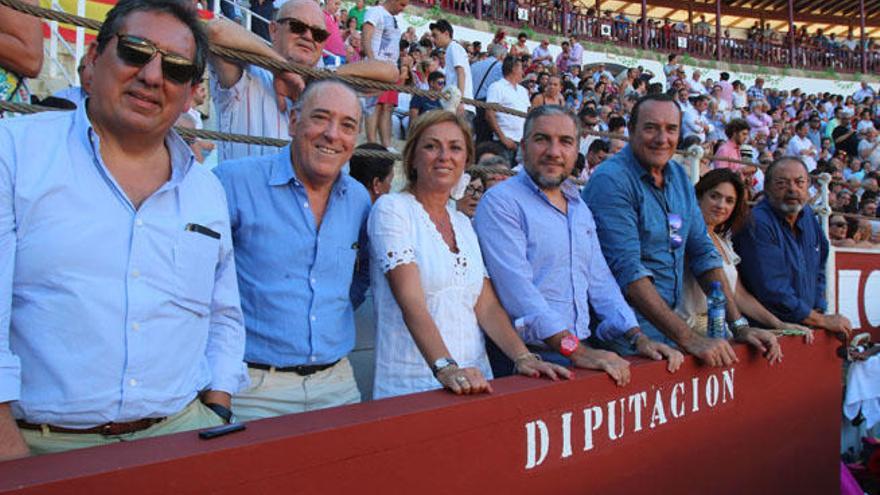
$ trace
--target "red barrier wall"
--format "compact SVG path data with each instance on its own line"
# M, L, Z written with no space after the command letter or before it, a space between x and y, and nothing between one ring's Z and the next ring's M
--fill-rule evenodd
M876 251L852 249L836 249L835 260L836 279L837 283L836 290L838 312L848 317L857 332L872 332L874 342L880 340L880 252Z
M783 339L784 363L773 367L741 345L735 348L741 362L726 370L701 367L690 357L676 374L669 374L662 363L639 361L633 364L633 382L621 389L600 373L578 371L574 381L558 383L516 377L494 381L495 394L476 397L456 397L440 391L249 423L248 430L205 442L192 433L0 463L0 493L166 493L170 494L333 493L525 493L680 494L769 493L830 494L839 490L840 361L833 352L839 343L823 334L812 347L793 337Z

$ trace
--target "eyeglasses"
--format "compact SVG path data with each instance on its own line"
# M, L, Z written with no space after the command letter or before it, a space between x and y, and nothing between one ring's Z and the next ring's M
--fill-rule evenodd
M297 35L303 35L307 30L311 32L311 35L315 42L322 43L329 39L330 33L325 29L307 24L295 18L280 18L275 21L279 24L286 23L290 32Z
M137 67L143 67L155 57L157 53L162 55L161 64L163 75L166 79L179 84L194 81L201 75L197 73L195 64L190 60L180 55L169 52L158 47L151 41L143 38L117 33L117 55L120 60L129 65Z
M680 231L683 226L683 220L680 214L673 213L668 213L667 216L669 232L669 236L671 249L677 249L683 245L684 241Z
M479 199L485 192L484 188L468 185L465 191L465 196L469 196L475 199Z

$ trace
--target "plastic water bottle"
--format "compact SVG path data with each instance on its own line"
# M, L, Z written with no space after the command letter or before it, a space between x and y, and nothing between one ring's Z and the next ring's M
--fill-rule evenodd
M711 289L707 299L708 314L707 331L707 335L711 338L725 338L726 331L725 327L726 317L726 298L721 288L721 284L718 280L711 283Z

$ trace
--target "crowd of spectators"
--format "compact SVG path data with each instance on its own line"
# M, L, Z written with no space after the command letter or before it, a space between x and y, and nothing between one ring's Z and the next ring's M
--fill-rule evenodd
M525 32L512 41L501 30L487 47L458 40L452 24L438 19L422 37L398 27L405 0L343 10L336 1L288 0L268 27L271 46L230 19L214 20L204 29L184 0L122 0L112 9L82 66L87 78L76 111L6 119L0 126L0 377L0 458L104 444L247 419L256 419L358 402L361 398L348 358L355 341L355 311L371 294L377 341L373 394L378 398L440 388L463 394L491 391L491 378L513 373L556 380L572 377L564 365L604 371L620 387L630 381L629 355L664 361L674 374L688 353L710 366L730 366L739 359L727 339L707 337L706 292L717 286L726 296L725 334L756 349L772 364L782 362L780 334L812 335L811 327L847 335L852 328L847 318L826 312L824 266L830 247L812 207L821 207L817 175L830 174L831 243L861 247L877 244L878 101L868 83L852 96L774 90L759 78L749 86L723 72L717 82L685 69L673 53L664 68L665 81L639 66L613 73L605 64L584 65L582 45L570 37L554 58L545 39L530 52ZM274 72L207 53L208 41L353 76L434 89L442 88L528 113L525 117L391 91L363 94L338 81L309 81L289 72ZM188 106L204 96L205 68L221 131L294 139L283 148L224 143L217 147L222 162L212 172L193 163L204 145L183 142L170 128L181 119L199 121ZM392 191L395 169L390 160L357 158L354 145L365 134L363 149L385 150L402 140L402 188ZM677 150L703 146L700 184L673 157ZM23 162L37 146L45 153ZM71 353L65 342L83 343Z

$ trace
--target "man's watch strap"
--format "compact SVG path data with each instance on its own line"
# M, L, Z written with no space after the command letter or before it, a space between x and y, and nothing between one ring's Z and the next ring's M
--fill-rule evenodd
M232 411L228 408L220 404L216 403L206 403L205 405L226 422L227 424L235 422L235 417Z
M451 366L458 366L458 364L455 360L450 357L443 357L438 359L432 363L431 368L433 375L434 373L435 378L441 370Z
M736 336L736 333L741 329L749 326L749 320L744 316L739 316L741 317L729 323L728 325L732 333Z

